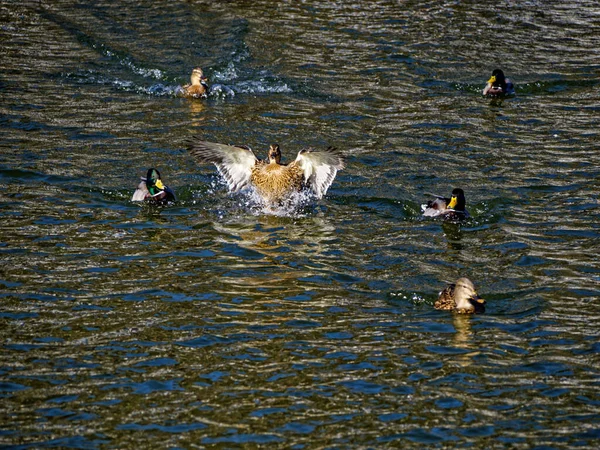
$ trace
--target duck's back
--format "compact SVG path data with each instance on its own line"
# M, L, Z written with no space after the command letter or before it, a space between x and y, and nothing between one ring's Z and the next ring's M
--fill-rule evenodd
M453 296L455 287L455 284L451 284L442 291L440 292L438 300L435 302L434 307L435 309L448 310L453 310L456 306L456 304Z
M194 84L191 84L184 86L185 95L198 98L206 95L206 88L205 86L201 84L193 85Z
M303 172L299 167L293 164L287 165L261 163L254 166L252 170L252 182L261 195L272 202L284 200L286 196L292 192L301 190L303 183Z

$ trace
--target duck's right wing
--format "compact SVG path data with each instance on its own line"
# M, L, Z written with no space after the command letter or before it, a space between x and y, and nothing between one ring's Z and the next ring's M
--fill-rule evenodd
M191 141L188 150L196 159L200 163L213 163L226 181L230 190L234 192L239 190L246 186L249 182L252 174L252 169L255 165L259 161L249 147L234 146L204 141L197 139Z

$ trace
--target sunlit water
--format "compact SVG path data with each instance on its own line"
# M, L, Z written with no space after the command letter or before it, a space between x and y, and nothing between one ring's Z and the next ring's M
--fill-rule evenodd
M600 442L600 215L599 90L600 6L595 2L270 2L140 2L10 1L0 4L0 311L2 347L0 354L0 444L20 448L232 448L236 447L307 448L471 447L476 448L596 448ZM279 143L288 162L301 148L335 145L348 161L323 200L305 199L293 210L266 210L248 194L230 195L213 166L197 166L184 147L192 136L215 142L250 145L263 158L270 143ZM432 309L438 291L461 275L471 277L487 302L486 314L466 318ZM448 195L454 186L464 188L472 218L461 226L423 219L418 208L430 192ZM166 208L141 206L128 200L148 167L157 167L181 200ZM495 67L501 67L516 82L517 96L495 104L480 97L481 90ZM213 87L207 100L182 99L177 93L195 66L202 66Z

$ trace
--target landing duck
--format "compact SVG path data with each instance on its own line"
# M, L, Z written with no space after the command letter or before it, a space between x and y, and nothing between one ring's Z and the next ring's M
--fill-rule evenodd
M511 95L515 93L514 85L510 79L506 78L502 70L500 69L495 69L483 90L483 95L490 97L498 97L502 96Z
M308 188L318 200L323 197L332 183L338 171L344 168L344 160L340 153L332 147L322 150L304 149L299 151L295 160L288 164L281 164L281 148L277 143L270 146L267 160L259 160L249 146L237 146L208 142L195 138L189 145L188 149L199 163L213 163L226 181L231 192L237 192L246 187L253 187L266 204L280 204L287 200L292 193Z
M207 83L209 79L204 76L203 71L199 66L193 69L190 80L192 82L182 87L183 95L187 97L200 98L206 98L207 96L209 87Z
M471 280L463 277L458 279L454 284L451 284L439 293L439 297L434 305L435 309L444 310L450 310L460 314L484 313L485 309L485 300L479 297Z
M466 201L464 191L459 188L453 189L451 198L447 198L439 196L425 204L421 205L423 216L428 217L439 217L446 221L460 221L471 217L466 209Z
M151 168L147 172L146 177L141 177L141 181L134 193L131 200L134 201L144 201L157 204L164 204L177 201L174 191L163 183L161 177L160 173L157 169Z

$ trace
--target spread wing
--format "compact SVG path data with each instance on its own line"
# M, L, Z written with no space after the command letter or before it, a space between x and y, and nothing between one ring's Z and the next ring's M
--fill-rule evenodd
M203 141L196 139L190 143L188 149L199 163L213 163L226 181L230 190L235 192L243 188L249 183L254 165L259 161L249 147L234 146Z
M322 198L326 193L333 181L338 171L344 168L344 160L341 154L333 147L329 147L325 150L319 151L310 149L302 150L298 153L296 160L292 164L296 165L302 169L304 176L305 183L307 183L314 192L318 198Z

